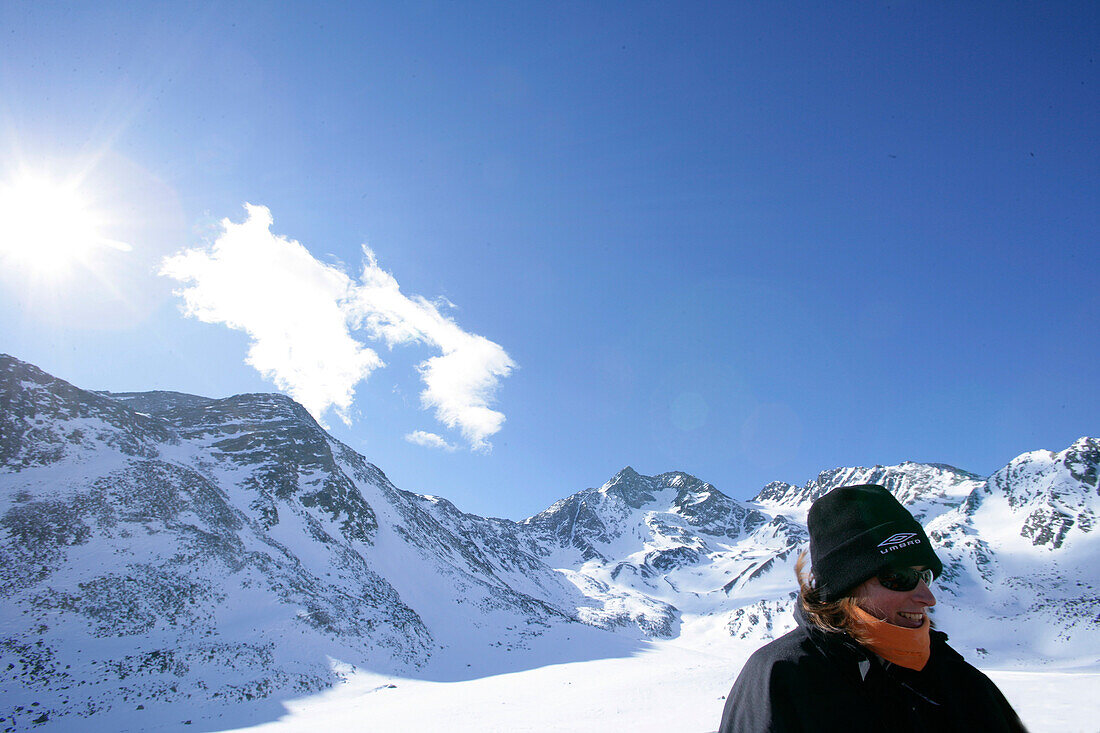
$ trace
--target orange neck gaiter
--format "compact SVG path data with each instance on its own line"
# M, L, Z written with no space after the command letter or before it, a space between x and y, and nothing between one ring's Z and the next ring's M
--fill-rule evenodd
M863 643L877 655L899 666L918 671L923 669L930 657L930 621L926 613L922 626L912 629L894 625L877 618L857 606L853 610L854 619L866 639Z

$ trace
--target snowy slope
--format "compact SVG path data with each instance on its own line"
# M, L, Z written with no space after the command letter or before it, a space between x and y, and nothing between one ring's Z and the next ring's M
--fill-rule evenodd
M236 701L317 691L361 667L441 676L465 674L522 666L521 652L550 632L576 628L579 645L587 627L576 621L572 586L546 566L511 551L505 559L467 542L434 518L429 500L394 488L381 471L325 433L298 404L279 395L241 395L222 400L159 394L109 396L84 392L8 356L0 359L3 437L0 476L0 717L19 723L93 714L152 701Z
M535 542L550 549L550 560L590 599L581 616L591 623L611 628L632 623L652 638L678 637L685 614L709 613L729 605L731 599L770 598L789 584L790 573L774 573L792 562L792 552L805 538L804 529L782 516L771 517L760 510L727 497L711 485L685 473L668 473L653 477L642 476L627 467L600 488L581 491L522 523ZM774 576L783 578L778 586L768 581Z
M959 505L928 523L929 534L947 563L944 580L939 584L941 603L937 616L956 641L993 657L999 664L1014 659L1030 659L1050 664L1090 664L1100 659L1100 595L1100 533L1095 531L1100 507L1097 469L1100 464L1100 440L1083 437L1062 452L1036 451L1019 456L976 488ZM989 639L988 628L1012 629L1011 639Z
M11 357L0 356L0 717L17 725L139 714L151 706L200 706L300 697L369 674L449 683L517 673L548 665L631 657L655 642L735 660L792 626L793 564L806 544L805 514L813 500L842 484L883 483L925 523L945 562L934 618L965 656L992 667L1095 668L1100 662L1098 439L1084 437L1062 452L1027 452L987 479L949 466L913 463L828 470L801 487L775 481L746 503L682 471L646 477L627 467L599 488L583 489L522 522L466 514L445 499L399 490L377 467L324 432L300 405L278 394L241 395L219 400L170 392L106 394L86 392Z

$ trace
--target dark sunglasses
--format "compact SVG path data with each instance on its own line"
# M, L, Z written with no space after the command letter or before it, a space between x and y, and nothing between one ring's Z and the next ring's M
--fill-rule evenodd
M878 575L877 579L883 587L891 591L904 592L912 591L918 584L922 579L927 586L933 582L934 574L931 569L918 570L911 568L890 569Z

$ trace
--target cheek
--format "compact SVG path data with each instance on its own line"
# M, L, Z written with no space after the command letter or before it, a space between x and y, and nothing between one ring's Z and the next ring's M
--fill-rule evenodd
M888 592L876 583L868 581L857 588L853 594L853 598L859 606L868 612L880 618L889 618L895 609L897 594Z
M861 608L876 615L878 610L873 602L872 596L865 584L856 588L852 593L852 600Z

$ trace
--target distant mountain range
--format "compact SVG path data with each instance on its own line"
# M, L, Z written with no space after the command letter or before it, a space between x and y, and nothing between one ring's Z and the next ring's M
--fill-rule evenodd
M679 639L698 644L766 640L790 628L794 562L806 543L805 515L810 502L837 486L870 482L884 484L924 522L945 563L935 619L964 653L997 665L1094 663L1100 655L1099 439L1083 437L1061 452L1036 451L1022 455L987 479L940 463L827 470L802 487L771 482L751 501L740 503L686 472L644 476L627 467L599 488L584 489L521 522L465 514L445 499L400 490L373 464L326 433L299 404L279 394L249 394L218 400L172 392L100 393L84 391L10 356L0 356L0 717L4 727L143 706L150 701L239 701L320 691L358 667L451 680L531 664L580 659L613 642L624 646L647 639Z

